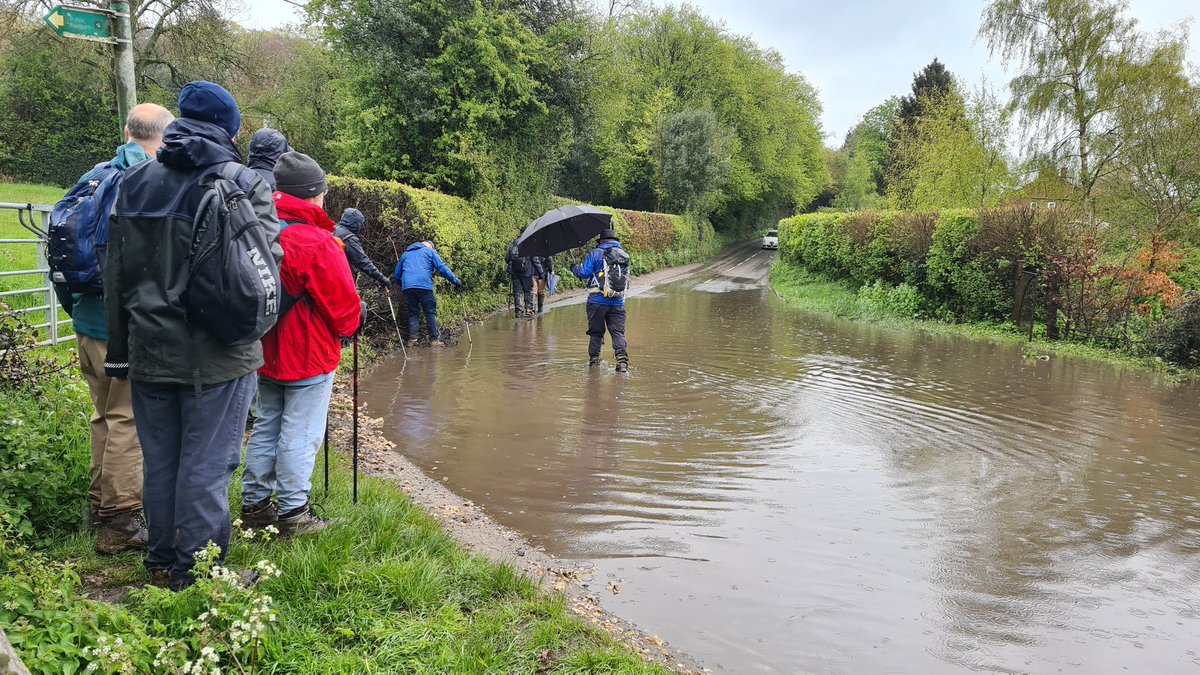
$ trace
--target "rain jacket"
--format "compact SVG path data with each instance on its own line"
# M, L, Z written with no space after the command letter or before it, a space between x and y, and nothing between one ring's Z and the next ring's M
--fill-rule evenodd
M61 303L71 316L75 332L99 340L107 340L107 325L103 295L99 293L75 294L68 292L64 286L55 285L55 290ZM153 158L137 142L131 141L118 148L113 159L108 163L109 167L126 170L132 166ZM89 180L96 170L93 169L81 177L79 183Z
M546 279L553 271L553 260L552 256L543 257L533 256L531 260L534 269L533 276L540 279Z
M284 289L288 294L301 297L295 304L262 339L264 366L258 371L261 376L284 382L302 380L332 372L338 367L341 351L340 337L355 334L361 323L361 302L341 247L332 235L334 224L321 208L294 196L278 192L273 195L280 220L284 223L280 236L284 257L280 272Z
M506 265L511 278L521 278L536 276L535 258L528 256L524 256L514 255L514 248L518 239L514 239L507 250L505 256Z
M605 297L601 292L597 276L604 268L603 256L606 249L615 248L621 248L618 241L603 241L587 257L583 263L572 266L572 272L577 278L587 280L587 287L589 291L588 304L612 306L624 306L624 297Z
M247 166L257 172L267 183L272 192L276 189L276 182L273 174L273 170L280 157L291 149L282 133L276 130L268 128L263 128L254 133L250 142Z
M333 233L338 238L342 241L345 247L345 255L352 271L360 271L385 286L389 283L388 277L380 271L365 253L359 235L364 219L363 215L359 210L352 208L346 208Z
M420 243L413 243L402 255L395 269L393 277L400 283L402 290L415 289L433 290L433 279L435 272L450 281L457 286L461 286L462 282L451 271L435 250Z
M256 370L263 364L261 343L229 346L188 321L181 298L186 289L195 215L206 190L200 181L219 173L224 164L242 160L227 131L214 124L182 117L168 125L156 161L146 161L127 170L114 206L104 282L108 329L107 374L146 382L203 386L230 382ZM244 167L234 181L247 193L254 212L270 233L271 253L278 262L284 255L278 243L278 222L269 189L258 174Z

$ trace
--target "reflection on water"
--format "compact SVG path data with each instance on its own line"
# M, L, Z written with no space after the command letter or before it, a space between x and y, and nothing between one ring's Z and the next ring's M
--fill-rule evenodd
M449 486L561 557L594 561L603 574L624 580L622 593L604 602L715 667L733 671L932 672L978 669L1008 672L1176 672L1200 667L1200 433L1200 387L1167 385L1154 375L1076 361L1029 362L1018 347L868 326L805 314L785 306L758 284L769 258L757 255L727 274L712 268L629 301L632 372L624 377L605 368L588 370L582 306L564 306L535 321L494 320L474 330L473 347L416 354L404 368L380 368L364 383L372 415L387 415L399 449L426 469L449 478Z

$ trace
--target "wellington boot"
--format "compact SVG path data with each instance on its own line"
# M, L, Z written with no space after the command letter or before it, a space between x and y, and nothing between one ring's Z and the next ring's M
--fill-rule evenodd
M617 353L617 359L616 372L628 372L628 356L626 352Z
M133 550L146 550L148 542L148 532L145 523L139 514L132 510L112 516L102 517L98 525L95 546L96 553L111 555Z
M544 294L539 294L537 297L537 311L539 315L543 312L545 296Z

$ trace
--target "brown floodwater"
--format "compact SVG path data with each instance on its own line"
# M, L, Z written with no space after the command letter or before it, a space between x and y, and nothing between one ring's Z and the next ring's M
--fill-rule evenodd
M762 283L773 255L749 249L668 285L642 289L628 302L631 372L616 375L607 345L603 369L587 369L583 305L569 300L532 322L498 318L472 329L474 344L440 351L418 350L403 368L400 359L376 369L363 385L370 414L384 417L400 453L559 557L594 563L604 604L723 672L922 673L973 670L1006 672L1171 673L1200 671L1200 386L1171 383L1158 374L1064 358L1027 360L1020 346L854 323L799 311L778 300ZM607 580L619 584L619 596L604 591Z

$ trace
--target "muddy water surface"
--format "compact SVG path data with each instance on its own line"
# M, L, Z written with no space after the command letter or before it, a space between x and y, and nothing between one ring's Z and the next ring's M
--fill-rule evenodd
M763 283L771 255L750 250L668 285L644 290L628 302L631 373L615 374L610 350L603 369L587 369L582 304L564 303L533 322L501 318L473 328L474 343L378 368L364 385L369 413L384 417L400 451L462 495L560 557L594 562L605 604L719 670L795 672L1200 672L1200 386L1170 384L1157 375L1073 360L1029 361L1019 347L857 324L804 313L782 304ZM619 585L619 596L603 590L610 579Z

